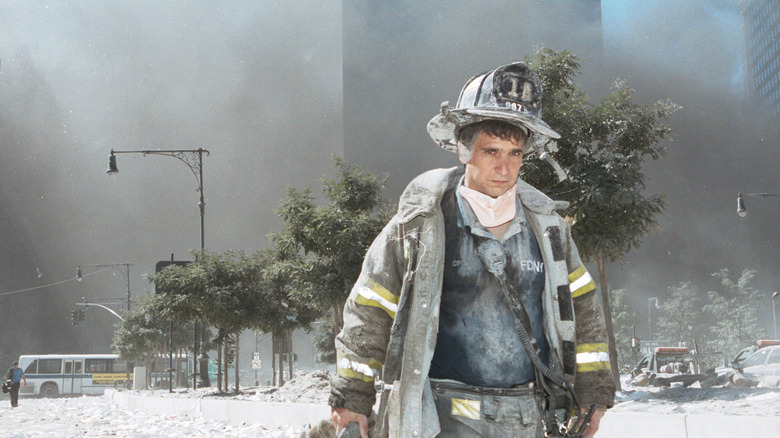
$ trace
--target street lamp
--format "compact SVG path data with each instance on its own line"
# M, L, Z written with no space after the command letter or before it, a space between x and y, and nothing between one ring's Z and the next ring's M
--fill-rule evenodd
M780 292L775 292L773 293L772 298L773 320L774 335L774 339L778 339L777 324L775 305L775 302L778 297L780 294Z
M203 154L210 155L209 151L202 148L187 150L117 150L111 149L107 174L115 177L119 172L116 159L116 154L127 154L160 155L174 157L188 166L194 175L198 186L199 198L198 204L200 213L200 248L202 253L205 247L204 238L204 227L205 205L203 185L203 164L202 160ZM195 326L193 354L196 356L197 360L193 362L193 388L210 386L208 375L208 354L204 352L199 355L201 332L204 328L196 321ZM198 367L206 372L198 374Z
M740 217L745 217L747 214L747 212L743 196L748 196L771 197L779 197L780 193L743 193L739 192L737 199L737 212Z
M131 263L114 263L112 264L103 264L81 265L77 265L77 271L76 278L80 283L83 279L81 268L84 267L109 268L114 269L125 277L127 283L126 288L127 311L129 312L131 307L130 273L130 269ZM124 272L118 268L121 266L124 266L125 270Z
M651 325L651 303L654 303L654 307L657 309L659 308L659 304L658 297L657 297L648 298L648 340L649 342L652 338Z

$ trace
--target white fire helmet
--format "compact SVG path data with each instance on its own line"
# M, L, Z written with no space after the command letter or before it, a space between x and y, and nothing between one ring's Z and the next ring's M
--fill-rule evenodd
M468 81L462 89L455 108L449 108L449 102L442 102L441 112L430 120L427 126L428 133L437 144L448 151L457 152L457 144L456 140L458 131L467 125L487 120L497 120L507 122L525 129L529 136L525 143L525 152L542 147L552 139L560 138L560 135L541 119L541 110L542 88L540 82L534 72L522 62L515 62L475 76Z

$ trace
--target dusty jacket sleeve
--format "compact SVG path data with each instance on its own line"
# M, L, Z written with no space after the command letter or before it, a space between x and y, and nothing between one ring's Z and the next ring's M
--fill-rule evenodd
M337 356L337 374L331 380L331 393L329 404L334 407L344 407L352 411L368 415L371 411L376 398L376 393L373 385L376 377L383 365L391 328L397 308L403 275L403 241L399 233L399 228L393 219L383 230L371 245L364 260L361 273L345 304L343 315L344 324L335 341Z
M612 375L608 347L608 337L603 308L597 292L596 284L581 260L567 223L566 227L569 250L567 259L570 287L574 306L577 344L576 351L577 372L574 387L580 401L584 407L594 403L600 408L610 407L614 404L615 384Z

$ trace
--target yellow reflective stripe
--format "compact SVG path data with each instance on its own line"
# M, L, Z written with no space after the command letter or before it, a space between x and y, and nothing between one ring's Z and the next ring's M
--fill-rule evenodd
M371 280L368 280L362 284L356 286L357 295L354 299L355 303L367 306L380 308L386 312L394 320L397 309L398 297L394 295L388 290L381 285Z
M607 343L586 343L577 345L577 350L576 359L578 372L591 372L604 370L611 371L608 347Z
M572 294L572 298L578 297L595 289L596 285L591 276L587 271L584 266L582 266L569 274L570 288Z
M375 377L377 376L382 365L378 360L370 359L368 364L348 359L339 351L337 354L337 374L342 377L350 379L358 379L370 383L374 382Z
M456 416L460 416L471 419L478 420L480 419L480 401L464 399L453 398L451 399L452 407L451 415Z
M611 371L609 362L591 362L593 363L577 364L577 373L584 372L609 371Z
M570 284L574 282L587 272L587 271L584 266L581 266L569 274L569 278Z
M577 353L605 352L608 352L608 345L605 343L581 343L583 344L578 344L577 349Z

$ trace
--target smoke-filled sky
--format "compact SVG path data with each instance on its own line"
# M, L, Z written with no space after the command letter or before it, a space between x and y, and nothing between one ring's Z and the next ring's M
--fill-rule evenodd
M613 78L622 78L635 88L640 104L668 98L684 107L669 120L675 132L668 156L647 166L648 193L665 195L669 206L659 229L622 263L608 266L611 287L629 289L641 315L644 298L665 295L667 287L689 279L707 285L711 273L725 267L737 273L746 268L759 269L758 285L772 294L780 234L772 224L780 199L747 198L749 214L742 220L735 214L736 192L780 192L776 123L756 123L751 108L743 109L740 32L737 0L631 2L602 0L603 28L583 19L582 9L598 2L473 1L368 3L350 0L181 2L140 0L31 2L15 0L0 3L0 274L0 293L62 282L56 286L0 296L0 330L6 335L0 343L2 361L25 352L108 351L114 316L91 308L84 323L71 328L69 312L80 298L124 297L126 280L115 270L102 271L79 282L72 281L77 265L131 262L132 296L146 295L152 287L141 277L172 254L184 261L200 245L197 182L187 165L171 157L118 154L119 176L110 178L105 175L110 150L208 149L203 161L206 249L255 251L268 246L267 234L282 227L274 211L286 187L318 187L321 176L331 176L332 153L391 178L386 198L395 199L411 177L429 168L456 165L455 156L436 149L424 127L445 99L454 102L464 81L474 74L531 54L536 48L571 49L584 60L581 82L595 100L602 98Z

